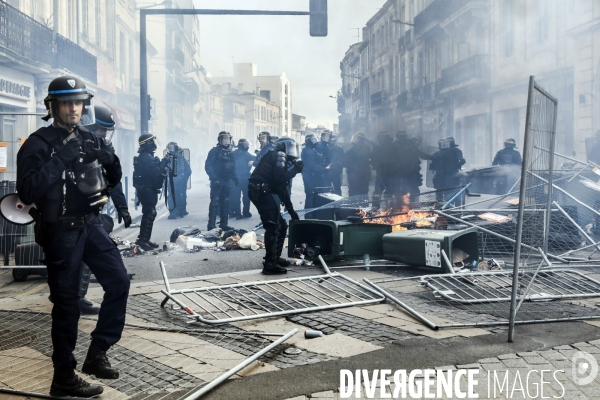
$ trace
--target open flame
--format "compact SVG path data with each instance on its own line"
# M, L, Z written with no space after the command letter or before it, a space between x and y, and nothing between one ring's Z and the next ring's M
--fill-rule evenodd
M373 224L385 224L392 225L392 231L409 230L409 226L402 226L402 224L407 224L414 223L413 227L422 228L433 228L437 214L427 211L416 211L410 209L410 195L408 194L402 197L400 205L386 210L379 210L372 215L367 210L360 210L360 217L370 219L364 219L363 222ZM370 218L376 216L379 218Z

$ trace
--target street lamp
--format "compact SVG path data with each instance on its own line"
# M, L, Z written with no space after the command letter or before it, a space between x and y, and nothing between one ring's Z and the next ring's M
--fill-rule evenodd
M399 20L396 20L396 19L392 21L396 23L408 25L414 27L415 25L414 23L410 23Z
M337 97L333 96L330 95L329 97L337 100Z

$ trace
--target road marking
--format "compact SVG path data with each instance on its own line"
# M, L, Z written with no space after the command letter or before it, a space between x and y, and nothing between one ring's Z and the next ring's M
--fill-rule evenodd
M21 294L17 295L17 297L21 297L33 294L38 292L42 290L46 287L47 287L47 283L43 283L38 285L32 289Z

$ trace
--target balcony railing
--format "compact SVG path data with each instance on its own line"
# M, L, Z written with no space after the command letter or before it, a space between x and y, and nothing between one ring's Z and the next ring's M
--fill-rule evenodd
M17 58L24 59L36 63L44 64L50 67L53 62L53 34L52 30L31 18L25 14L3 2L0 2L0 51L11 53Z
M399 51L400 53L404 53L408 47L412 45L414 42L414 30L410 29L400 38L399 39L398 43L399 47Z
M61 69L65 69L93 83L97 83L97 58L85 50L75 43L60 35L55 35L55 50L53 62L53 68Z
M371 102L371 108L373 109L377 109L383 107L387 105L388 95L386 91L379 91L374 93L372 93L370 98Z
M490 55L475 55L442 70L441 88L444 89L456 86L464 83L473 81L473 83L488 84L490 77Z
M415 34L420 35L422 34L432 27L441 22L467 4L474 0L436 0L432 3L414 18L415 29Z
M97 82L97 58L65 37L55 33L50 29L32 18L3 2L0 2L0 52L6 52L22 62L35 66L30 64L41 64L48 68L65 69L93 83Z

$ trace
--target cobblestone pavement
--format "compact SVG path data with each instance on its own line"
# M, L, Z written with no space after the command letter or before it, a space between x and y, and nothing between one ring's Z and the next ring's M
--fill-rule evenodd
M237 380L322 364L342 362L393 346L400 347L415 340L469 340L505 331L504 327L487 328L479 327L431 330L396 305L388 303L342 308L334 310L255 320L215 326L196 322L190 324L190 319L170 302L161 309L163 282L132 282L126 322L148 327L167 328L172 331L141 330L128 327L121 340L108 354L123 372L123 379L103 382L109 389L102 399L128 398L137 393L136 398L160 398L162 394L170 393L169 398L178 398L178 391L200 386L216 378L274 340L260 335L236 336L208 332L207 330L287 333L296 327L300 332L235 375ZM577 385L572 375L573 357L579 352L600 356L600 339L550 348L546 350L494 355L469 365L428 366L436 370L479 369L479 398L536 398L530 393L522 396L516 381L525 382L529 370L564 370L558 376L559 380L547 379L544 395L568 399L600 398L600 384L597 378L587 385ZM29 363L45 370L43 377L32 390L47 394L51 369L49 335L51 305L43 293L3 296L0 289L0 319L4 322L0 328L0 387L18 387L20 380L15 378L21 373L31 373ZM411 297L412 291L423 289L406 284L394 293L410 300L410 304L436 323L468 321L483 317L467 309L451 308L421 303L418 296ZM171 286L176 289L247 282L269 279L255 270L243 272L171 280ZM401 269L375 268L369 271L363 269L341 270L344 275L356 281L415 276L419 270L407 269L403 276ZM95 321L81 319L77 357L81 365ZM495 372L501 381L506 374L513 396L508 396L505 389L495 397L488 395L487 377ZM329 386L330 390L304 394L292 399L323 398L340 398L339 390ZM298 268L290 269L291 277L323 274L320 268ZM103 289L94 286L87 295L92 301L101 302ZM302 333L306 329L323 331L324 337L306 340ZM2 310L29 310L35 313L15 316L15 312ZM395 385L384 386L386 393L394 394ZM565 309L575 313L580 307L567 304ZM560 303L548 305L550 310L560 309ZM288 399L266 395L258 398ZM600 326L599 321L590 321L589 325ZM447 351L456 351L450 343ZM21 335L28 330L36 334ZM402 368L401 358L395 366ZM470 348L466 347L460 351L468 352ZM460 385L467 384L463 377Z

